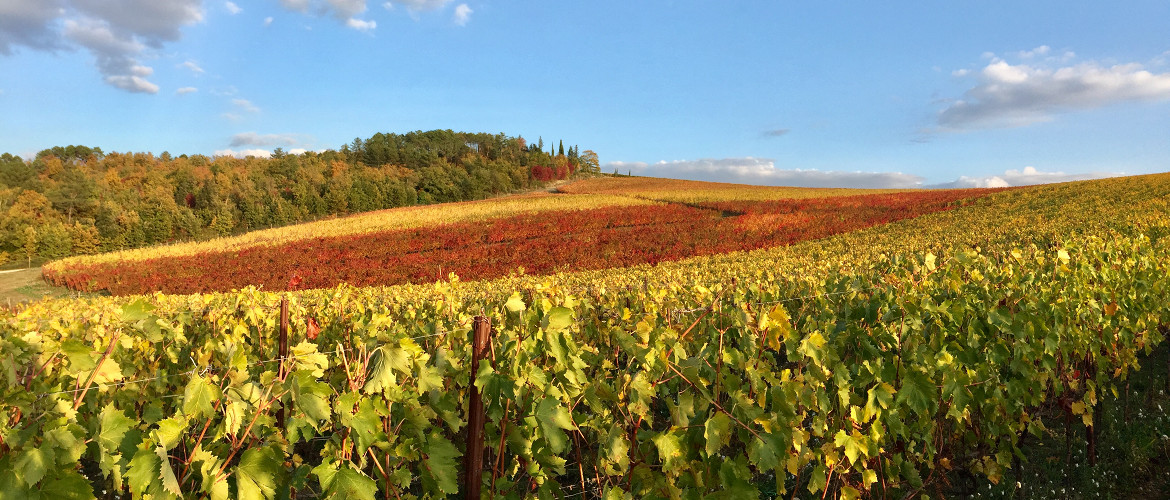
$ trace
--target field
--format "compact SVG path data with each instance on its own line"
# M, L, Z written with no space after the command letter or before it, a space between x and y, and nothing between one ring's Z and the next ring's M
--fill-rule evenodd
M318 231L320 224L281 231L282 238L244 237L214 251L203 245L131 252L114 261L106 257L69 259L47 266L45 276L51 283L85 291L106 291L119 296L151 292L186 293L225 291L255 285L271 291L289 288L290 279L300 288L324 288L346 283L357 286L394 285L431 281L453 272L465 279L494 279L522 270L533 274L619 267L785 245L895 221L950 208L990 192L965 190L879 194L854 194L842 189L822 197L684 202L665 201L677 196L673 181L661 192L644 191L639 180L634 198L585 193L503 199L441 207L449 215L439 220L440 207L386 211L336 221L329 236Z
M592 498L916 497L921 495L1130 496L1165 486L1165 474L1146 465L1170 458L1170 443L1143 441L1166 431L1170 423L1137 415L1164 401L1165 380L1150 378L1151 353L1162 353L1170 314L1163 299L1170 293L1170 174L1001 190L878 192L752 188L633 178L601 178L565 185L561 193L379 212L225 240L58 261L45 267L45 277L71 287L129 296L45 300L0 314L0 375L6 388L0 400L0 495L90 498L104 491L157 497L284 498L294 489L298 496L377 498L440 497L466 492L473 482L486 496ZM491 321L492 340L483 362L474 361L470 333L482 320ZM464 461L475 431L483 434L483 468L467 480ZM481 428L469 419L471 386L481 394L487 418ZM1055 463L1035 446L1064 442ZM289 356L281 360L277 332L287 325ZM1129 464L1124 480L1097 461ZM1053 483L1080 490L1049 491ZM1131 447L1108 451L1099 442Z

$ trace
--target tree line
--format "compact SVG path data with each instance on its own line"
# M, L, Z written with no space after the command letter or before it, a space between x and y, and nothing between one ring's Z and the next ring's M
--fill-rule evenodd
M277 147L270 158L163 154L103 152L99 147L61 146L45 149L29 160L7 153L0 154L0 263L18 259L30 262L180 241L212 238L339 215L411 205L473 200L540 186L548 182L599 169L597 154L574 146L530 144L523 137L435 130L402 134L379 133L365 140L358 138L336 150L290 154Z

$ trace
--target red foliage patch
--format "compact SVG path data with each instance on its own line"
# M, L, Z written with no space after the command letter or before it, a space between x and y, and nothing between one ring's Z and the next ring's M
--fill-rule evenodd
M521 266L530 274L618 267L790 244L904 219L957 206L958 201L986 195L988 190L951 190L811 199L621 207L536 213L492 220L385 232L366 235L304 240L279 246L226 253L205 253L186 257L75 267L46 278L59 285L85 290L106 290L117 295L162 291L170 293L225 291L257 284L268 290L329 287L345 282L355 285L388 285L437 280L454 271L463 279L488 279L504 276Z

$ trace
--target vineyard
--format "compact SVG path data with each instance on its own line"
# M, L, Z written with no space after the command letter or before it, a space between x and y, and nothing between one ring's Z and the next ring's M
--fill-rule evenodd
M946 209L987 192L957 190L953 191L847 196L798 200L708 202L700 204L662 203L651 205L618 205L587 209L545 211L481 220L331 237L306 238L277 245L257 246L236 251L202 251L181 256L91 264L61 263L44 273L51 283L88 291L104 290L119 295L141 294L156 290L171 293L226 291L256 284L272 291L284 288L294 274L302 287L323 288L345 283L360 286L405 284L442 278L444 269L467 279L490 279L504 276L519 268L540 276L558 270L572 271L618 267L791 244Z
M206 250L65 261L49 271L74 286L137 294L143 286L188 291L227 289L199 283L200 272L234 288L233 274L264 284L224 293L162 294L41 301L0 315L0 497L303 498L433 498L478 491L484 496L514 498L897 498L934 495L958 473L972 473L991 484L1017 482L1026 442L1083 430L1093 463L1104 401L1129 396L1129 382L1163 341L1170 315L1164 300L1170 290L1170 174L1006 190L804 195L689 195L676 186L638 185L622 196L616 179L566 189L550 206L587 196L629 200L621 204L515 212L486 217L241 246L215 260ZM312 280L356 266L403 274L373 278L369 287ZM458 260L478 248L492 272L451 264L440 282L428 265ZM303 275L278 263L301 256L346 264ZM413 275L408 263L384 260L397 253L432 260ZM612 249L613 268L594 260L589 248ZM490 334L486 349L473 349L476 331ZM532 254L550 261L545 267L515 257ZM159 276L182 276L165 285Z

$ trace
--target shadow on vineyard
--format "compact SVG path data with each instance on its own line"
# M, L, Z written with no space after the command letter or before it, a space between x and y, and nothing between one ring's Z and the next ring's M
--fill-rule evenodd
M1018 469L1006 471L999 484L993 484L984 477L956 471L947 478L948 484L940 484L932 496L939 498L1133 498L1165 498L1170 487L1170 381L1167 364L1170 359L1170 344L1164 343L1148 355L1140 358L1142 370L1130 373L1128 398L1124 381L1118 381L1118 398L1111 394L1101 400L1100 416L1103 428L1097 438L1097 464L1093 466L1089 463L1086 427L1077 416L1066 421L1066 411L1056 401L1041 411L1040 417L1046 430L1039 436L1028 435L1022 450L1026 460Z

